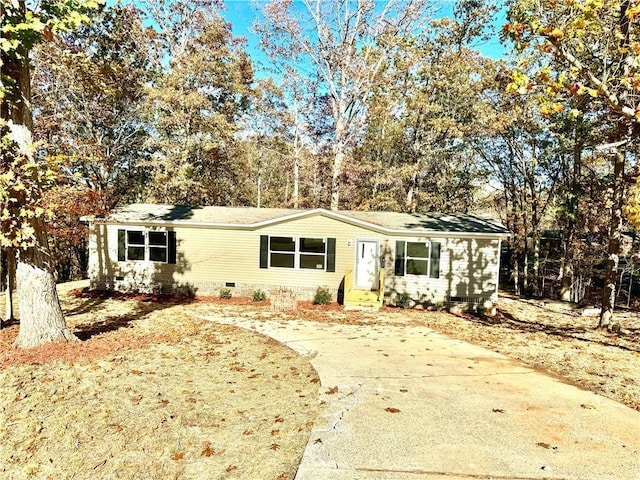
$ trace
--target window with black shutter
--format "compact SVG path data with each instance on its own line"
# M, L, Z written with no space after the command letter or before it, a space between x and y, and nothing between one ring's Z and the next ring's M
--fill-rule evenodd
M335 257L336 243L335 238L295 237L274 236L260 235L260 268L281 268L307 270L320 270L330 272L335 272Z
M175 232L170 232L162 230L146 230L120 229L118 232L118 261L147 261L157 263L176 263L176 241Z
M441 245L439 242L413 242L401 240L396 241L395 276L413 275L420 276L427 276L430 278L439 278L440 274L440 267Z

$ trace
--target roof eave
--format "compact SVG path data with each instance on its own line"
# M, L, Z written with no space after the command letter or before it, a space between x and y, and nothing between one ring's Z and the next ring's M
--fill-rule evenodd
M318 208L249 224L205 222L197 222L190 220L165 220L161 219L139 220L123 220L103 218L94 218L93 222L108 225L155 225L187 226L197 228L209 228L239 230L254 230L298 219L320 215L335 219L380 233L395 236L439 236L448 237L504 239L511 235L507 232L461 232L437 230L405 229L393 229L355 218L338 212Z

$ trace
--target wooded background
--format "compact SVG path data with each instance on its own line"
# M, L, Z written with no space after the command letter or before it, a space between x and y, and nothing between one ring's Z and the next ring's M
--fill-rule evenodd
M261 54L251 56L244 39L235 37L220 13L225 5L215 0L139 0L135 4L100 6L74 31L45 32L31 50L31 103L37 163L49 172L41 181L43 196L24 201L22 206L45 217L58 281L80 278L86 270L86 227L79 221L82 215L101 215L130 202L212 205L434 212L491 213L513 233L503 252L503 283L519 294L554 297L576 302L606 302L635 306L639 251L635 243L638 105L640 54L637 1L457 1L450 17L438 14L438 2L399 0L380 2L343 0L261 1L254 30L260 37ZM505 59L491 59L480 52L484 41L499 34L510 53ZM13 223L3 218L3 253L19 247ZM10 185L12 169L3 159L2 180ZM498 12L508 12L505 25L496 20Z

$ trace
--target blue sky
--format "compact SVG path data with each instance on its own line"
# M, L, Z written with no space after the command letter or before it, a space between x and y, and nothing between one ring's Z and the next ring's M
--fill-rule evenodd
M221 12L223 17L232 24L232 31L235 36L241 36L246 38L248 42L248 51L254 61L257 62L264 58L258 47L258 38L251 32L251 28L258 14L256 10L256 3L267 3L267 0L225 0L226 9ZM478 46L479 50L485 55L495 59L504 57L506 54L506 49L500 44L497 33L505 22L505 17L504 12L501 12L496 21L496 36L487 43ZM453 5L455 2L451 0L443 0L435 3L440 3L440 16L451 16L453 11Z
M220 12L225 19L232 24L233 35L247 38L247 50L254 62L258 76L262 76L261 71L260 63L264 56L258 47L258 37L251 32L252 26L258 15L256 4L264 4L269 0L224 0L226 8ZM479 50L485 55L495 59L504 57L508 53L500 43L496 33L495 37L487 43L478 46ZM452 16L454 0L436 0L435 3L440 5L440 16ZM505 16L503 10L496 21L496 32L499 32L500 28L505 22ZM115 4L115 0L106 0L107 5ZM136 0L120 0L124 3L128 3Z

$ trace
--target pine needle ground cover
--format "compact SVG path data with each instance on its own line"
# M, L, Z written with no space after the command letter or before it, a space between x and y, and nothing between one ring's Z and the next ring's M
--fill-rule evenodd
M0 331L0 477L4 479L210 479L292 479L319 409L317 374L305 359L269 338L238 328L199 320L185 314L185 305L115 298L77 298L63 291L61 295L68 322L82 342L54 344L23 351L10 347L17 333L17 324Z

